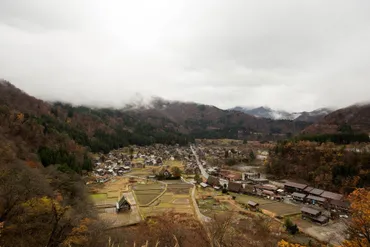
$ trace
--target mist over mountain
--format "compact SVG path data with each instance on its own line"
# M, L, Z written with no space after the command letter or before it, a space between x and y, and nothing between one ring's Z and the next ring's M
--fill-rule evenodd
M277 110L267 107L263 107L263 106L255 108L251 107L244 107L239 106L229 109L230 110L238 111L252 115L259 118L264 118L276 120L291 120L311 122L315 122L319 120L328 114L333 111L333 109L327 108L322 108L314 110L309 112L305 111L301 112L290 112L282 110Z

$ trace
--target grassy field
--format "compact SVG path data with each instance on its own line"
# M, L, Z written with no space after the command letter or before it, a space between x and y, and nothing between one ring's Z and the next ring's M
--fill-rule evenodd
M104 205L108 205L115 204L117 202L118 198L116 197L108 197L108 194L106 193L99 193L95 194L91 194L90 196L95 205L99 206Z
M93 201L97 201L104 200L107 198L107 194L105 193L100 193L96 194L91 194L90 197L91 197Z
M220 191L216 191L215 189L211 188L210 187L206 188L197 187L196 193L198 198L206 197L208 196L213 197L222 195L222 192Z
M280 202L264 199L260 197L246 195L242 195L234 193L230 193L231 195L236 196L236 201L241 204L246 205L248 201L252 201L256 202L260 204L260 209L263 209L268 211L276 215L281 216L287 215L298 214L300 213L300 207Z
M246 205L248 202L249 201L253 201L259 203L261 205L270 204L275 202L271 200L264 199L260 197L251 196L247 195L243 195L235 193L230 193L230 195L232 195L236 197L236 199L235 199L238 203Z
M277 202L275 203L262 205L260 208L271 212L277 215L282 216L288 215L299 214L300 212L300 208L297 206L292 205L284 203Z
M199 208L202 214L211 217L215 214L218 214L229 210L230 209L229 204L224 203L216 201L215 199L198 199L197 202Z

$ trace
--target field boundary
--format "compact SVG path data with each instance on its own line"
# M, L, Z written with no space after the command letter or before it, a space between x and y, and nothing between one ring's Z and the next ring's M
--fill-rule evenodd
M148 203L143 205L140 205L140 207L148 207L157 200L164 195L164 194L167 190L167 184L165 188L157 197L154 198L154 199Z
M166 186L165 187L163 191L156 197L153 200L146 204L140 205L137 206L141 207L148 207L162 196L163 196L166 191L167 191L167 186L168 188L167 184L161 181L157 181L162 184ZM130 188L134 195L136 200L138 201L136 196L135 189L134 191L130 185ZM140 191L147 191L145 190L137 190ZM151 189L154 190L156 189Z

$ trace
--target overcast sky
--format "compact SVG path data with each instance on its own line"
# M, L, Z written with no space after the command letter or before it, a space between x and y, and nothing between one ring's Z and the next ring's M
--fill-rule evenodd
M293 111L310 110L325 106L339 107L370 100L370 1L342 0L272 1L223 0L150 0L146 1L134 0L101 1L85 0L44 1L38 0L0 0L0 78L4 78L31 95L47 100L60 100L80 104L94 104L120 106L130 101L157 96L172 100L193 101L228 108L238 105L247 106L265 106Z

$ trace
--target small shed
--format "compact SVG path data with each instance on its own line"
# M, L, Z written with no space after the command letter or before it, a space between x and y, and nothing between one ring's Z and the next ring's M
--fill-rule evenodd
M248 201L247 204L248 208L252 211L256 211L258 208L259 204L253 201Z
M280 194L284 194L284 190L282 189L277 189L277 193Z
M201 182L200 185L202 188L205 188L209 186L207 183Z

